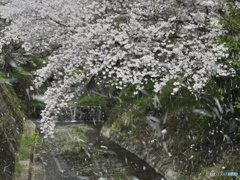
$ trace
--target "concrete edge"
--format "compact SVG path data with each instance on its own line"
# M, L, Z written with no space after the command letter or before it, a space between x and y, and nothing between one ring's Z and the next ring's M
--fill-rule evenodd
M144 152L144 148L141 147L128 140L122 136L118 132L114 131L110 128L105 127L103 126L100 132L100 134L107 138L116 143L130 152L136 155L147 163L152 167L154 168L156 172L161 174L168 180L177 180L181 179L181 177L180 173L177 172L170 168L165 165L164 166L164 162L158 161L151 161L152 158L153 159L158 159L153 157L156 157L152 154L148 155L148 157L151 156L151 159L146 158L146 156L144 153L142 154L135 152L131 149L142 149L143 153ZM132 147L134 148L129 148Z

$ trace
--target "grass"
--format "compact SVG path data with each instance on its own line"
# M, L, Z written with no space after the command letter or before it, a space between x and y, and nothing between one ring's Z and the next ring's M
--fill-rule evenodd
M85 135L84 131L80 128L76 127L74 127L74 134L78 135L80 139L81 138L83 140L86 138Z
M19 176L21 174L22 168L22 164L18 162L15 164L15 170L14 174L15 176Z
M67 139L65 138L63 138L59 140L56 142L60 145L65 145L67 143Z
M31 151L35 144L39 143L40 139L40 137L35 133L33 134L27 134L23 135L22 139L20 141L20 148L18 152L19 157L22 158L30 158L31 156L32 151L31 153Z
M39 176L44 176L44 173L40 172L36 174Z
M122 177L118 176L114 179L117 180L121 180L121 178Z
M91 157L92 159L96 159L100 157L101 157L101 156L100 152L96 152L94 153L93 153Z
M228 156L225 156L223 160L223 164L225 165L225 170L229 172L238 172L239 174L240 170L240 159L237 158L231 155L226 155ZM239 156L239 153L238 154Z
M75 149L79 149L83 148L83 146L81 142L79 141L71 141L70 143L72 144L72 148Z
M90 175L92 171L91 169L85 169L78 171L83 175Z

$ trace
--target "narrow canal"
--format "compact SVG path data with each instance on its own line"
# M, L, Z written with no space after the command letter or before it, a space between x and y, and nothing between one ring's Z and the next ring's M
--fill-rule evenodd
M110 141L106 138L99 135L102 124L84 123L67 123L62 122L56 124L54 138L44 139L41 146L36 149L35 155L36 163L34 180L39 180L111 180L165 180L161 175L156 173L153 168L133 154L122 148L114 142ZM36 169L41 169L36 167L43 167L40 173ZM35 121L35 122L39 128L39 124Z

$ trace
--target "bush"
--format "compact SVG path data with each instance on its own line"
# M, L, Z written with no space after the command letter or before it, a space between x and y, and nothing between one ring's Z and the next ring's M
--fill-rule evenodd
M102 97L98 96L91 95L87 94L85 94L81 96L79 100L79 101L81 105L96 106L105 106L105 102L106 103L104 99Z

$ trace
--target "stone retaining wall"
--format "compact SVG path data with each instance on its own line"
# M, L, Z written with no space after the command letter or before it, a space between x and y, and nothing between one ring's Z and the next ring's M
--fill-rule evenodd
M15 169L15 164L17 160L17 153L21 136L23 129L24 119L24 115L20 109L19 107L20 105L18 102L17 98L13 91L11 86L9 85L4 84L0 84L0 179L3 180L12 180L14 171Z

